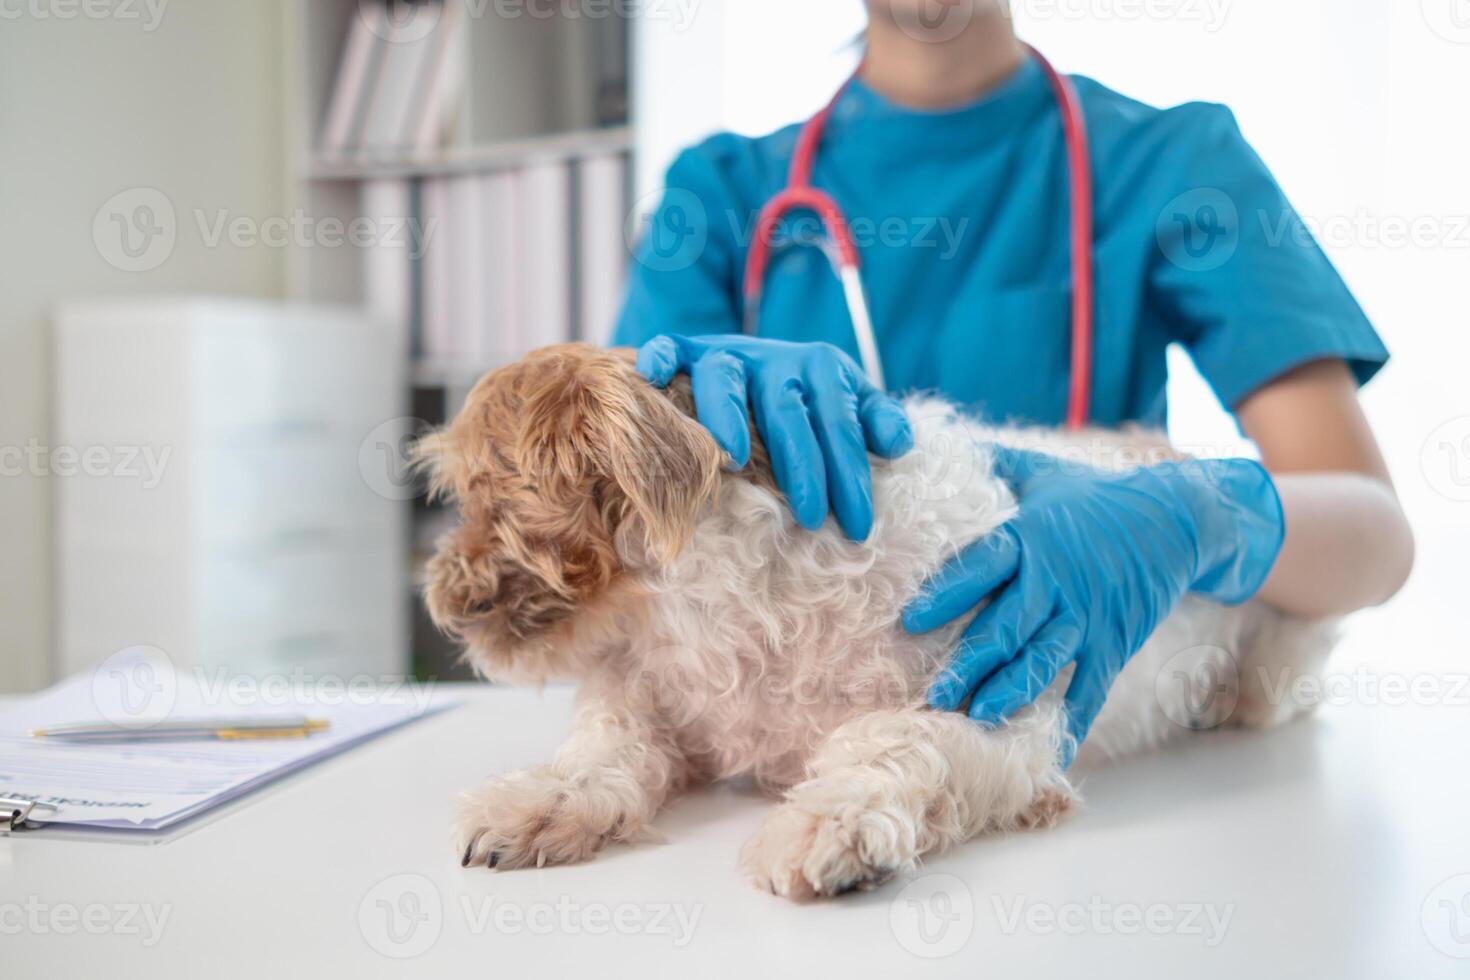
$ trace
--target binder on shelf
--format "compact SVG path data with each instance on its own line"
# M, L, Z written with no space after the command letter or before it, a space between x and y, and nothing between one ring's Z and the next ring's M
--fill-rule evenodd
M595 87L586 45L579 42L607 18L559 15L468 19L456 39L465 65L453 128L456 146L477 146L529 138L547 133L588 129L597 126Z
M352 20L323 122L318 151L327 160L346 160L359 139L366 115L367 99L363 95L372 90L383 48L380 42L381 36L387 29L387 8L364 4Z
M422 357L431 360L444 360L455 354L454 299L456 272L454 265L457 253L453 243L455 217L451 204L448 183L443 180L426 180L422 184L420 220L424 228L433 228L434 232L426 241L420 263L422 288L420 321L423 326L419 346Z
M430 5L418 5L405 19L386 14L387 27L380 42L383 52L375 86L373 86L359 145L359 154L368 160L394 159L408 156L410 134L419 115L420 84L438 38L437 30L426 30L424 25L438 15Z
M486 313L485 327L471 351L477 365L486 366L504 363L518 358L526 351L523 333L525 287L520 274L519 249L521 238L521 207L517 174L513 171L500 171L481 176L481 207L476 216L478 221L481 265L474 271L483 288Z
M322 179L359 180L360 214L375 223L375 239L362 253L365 304L380 318L404 332L402 348L420 361L420 379L466 375L517 359L534 348L575 339L603 342L621 304L627 256L622 233L627 203L627 133L595 129L599 91L622 73L621 25L592 24L590 18L517 18L478 23L464 0L425 0L413 3L362 2L349 20L319 138Z
M618 86L626 25L601 23L601 19L569 16L476 19L468 0L379 0L355 5L317 137L318 159L323 171L386 168L450 165L485 150L512 146L530 153L537 150L520 145L558 134L594 132L605 123L622 119L610 95Z
M622 302L628 255L624 237L627 217L627 158L619 152L584 158L579 165L577 185L578 249L578 340L601 345L609 339Z
M452 324L450 348L455 356L474 358L487 325L488 311L486 284L481 271L484 267L480 229L482 204L480 178L474 175L452 177L446 181L451 220L449 242L451 267L451 298Z
M529 350L572 339L571 302L573 292L570 199L571 185L570 168L560 161L530 164L521 174L522 230L521 243L523 295L523 348Z
M576 339L604 343L622 302L627 262L624 227L627 198L627 157L620 149L581 159L574 183L572 166L557 159L516 169L423 180L419 221L431 233L419 264L420 356L436 371L454 361L475 371L512 361L539 347ZM394 265L384 262L373 275L375 291L394 296L391 284L402 281Z
M433 159L457 137L455 129L465 97L465 80L469 67L464 35L465 5L461 0L448 0L443 6L442 15L429 41L430 49L422 75L419 95L414 102L415 113L409 116L405 142L416 160Z
M597 78L589 75L597 40L592 32L608 30L594 18L525 16L474 21L466 0L430 0L394 4L362 3L352 21L319 139L324 160L434 160L450 146L472 147L597 126Z
M390 327L401 351L410 350L410 331L415 315L412 257L418 236L428 235L431 239L443 233L439 228L421 228L416 233L411 189L407 180L380 179L364 182L361 192L362 215L369 223L372 242L365 250L364 284L367 307L377 319Z

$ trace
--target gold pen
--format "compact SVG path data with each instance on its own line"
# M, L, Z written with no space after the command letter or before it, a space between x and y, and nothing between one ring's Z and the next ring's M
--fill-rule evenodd
M327 729L330 723L325 720L298 716L277 717L167 720L152 724L140 723L135 725L88 722L61 725L31 731L31 737L90 743L213 739L230 741L264 739L302 738Z

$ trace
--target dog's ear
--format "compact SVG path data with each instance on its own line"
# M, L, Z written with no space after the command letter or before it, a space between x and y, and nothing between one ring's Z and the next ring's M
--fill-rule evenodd
M423 477L427 482L427 491L430 500L452 499L457 491L460 464L458 454L454 452L455 444L449 430L441 429L426 433L414 441L409 454L409 466L415 477Z
M716 492L722 457L712 437L693 419L677 409L666 396L637 375L630 364L613 353L591 359L553 363L526 394L519 450L521 471L552 493L591 494L588 504L600 508L610 531L624 544L630 535L653 561L669 561L678 553L692 532L700 507Z

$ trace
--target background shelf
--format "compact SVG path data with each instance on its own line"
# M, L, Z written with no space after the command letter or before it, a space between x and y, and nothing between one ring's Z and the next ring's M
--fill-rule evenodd
M588 157L630 151L632 144L632 130L623 126L543 135L448 151L438 158L430 160L337 161L314 159L304 167L304 174L309 180L341 181L438 177L495 172L549 162L572 163Z
M416 360L411 365L410 378L414 387L427 389L466 390L471 387L485 374L514 362L519 358L506 357L495 361L485 362L474 362L453 359L427 358Z
M319 221L369 219L378 228L437 228L411 245L300 249L291 256L288 274L292 299L362 308L391 331L400 385L394 412L432 426L445 424L480 377L544 343L601 336L610 323L617 285L587 242L604 243L625 257L622 226L630 196L626 173L635 135L627 122L627 19L562 16L547 18L496 16L493 7L466 6L459 25L466 63L461 106L440 150L387 147L372 140L353 144L380 148L323 152L324 132L344 57L371 0L294 0L290 26L296 54L288 66L292 137L286 153L295 208ZM405 597L414 670L421 677L468 677L456 647L431 627L416 588ZM396 565L405 581L417 583L434 539L458 517L419 495L400 502L409 533ZM479 324L479 341L453 354L464 335L444 345L445 325ZM520 228L520 238L490 250L485 227ZM491 201L502 207L495 222L476 229L467 216L491 213ZM595 225L588 223L587 195L609 203ZM545 210L547 188L563 187L564 207ZM563 251L567 257L551 264L564 272L547 283L546 256ZM608 191L609 159L625 175L621 185ZM464 295L466 283L483 284L471 303ZM500 198L490 188L496 181L512 181ZM498 299L515 290L509 313Z

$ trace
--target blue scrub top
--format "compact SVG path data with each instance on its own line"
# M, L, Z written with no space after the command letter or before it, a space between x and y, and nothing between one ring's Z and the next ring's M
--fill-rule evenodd
M857 80L839 101L818 155L813 181L842 205L857 240L879 348L890 390L934 390L994 422L1060 424L1065 418L1070 364L1069 179L1061 121L1051 88L1039 66L1029 59L1012 77L973 105L930 113L895 106ZM1160 111L1077 76L1094 172L1096 307L1092 419L1095 424L1165 423L1166 347L1182 342L1225 405L1235 407L1257 388L1299 364L1326 357L1343 358L1363 383L1387 360L1387 352L1367 319L1225 107L1198 102ZM799 126L758 138L721 134L680 155L668 173L666 192L638 247L614 343L634 347L660 334L739 333L745 313L740 283L760 208L784 187ZM847 309L812 213L796 211L782 223L759 315L759 335L797 341L827 341L859 357Z

